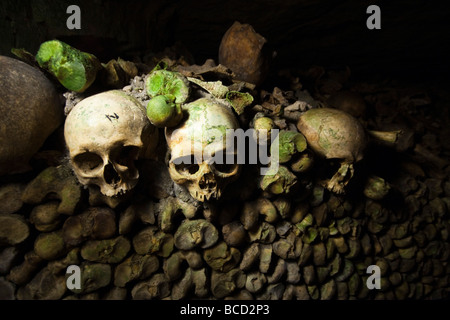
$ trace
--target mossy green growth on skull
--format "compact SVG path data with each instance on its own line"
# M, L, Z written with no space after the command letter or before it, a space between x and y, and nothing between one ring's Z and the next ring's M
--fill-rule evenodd
M367 137L364 129L360 122L349 114L339 110L328 108L318 108L309 110L303 114L299 119L297 126L299 130L305 137L309 146L319 155L328 159L335 158L355 162L360 161L363 157L363 153L367 143Z
M280 165L277 173L273 175L266 175L261 179L260 184L261 189L275 195L284 194L289 193L291 188L297 183L297 177L285 167Z
M183 115L180 104L174 103L175 99L174 95L160 95L156 96L149 101L147 105L147 116L152 124L158 127L169 127L176 126L182 119Z
M60 83L67 89L78 92L83 92L93 83L99 70L101 69L101 65L97 58L93 55L79 50L65 43L58 40L51 40L41 44L35 58L41 68L45 69L57 78Z
M279 163L283 163L287 162L291 160L292 156L299 152L303 152L307 147L307 143L305 137L300 133L293 131L281 131L278 136L279 142ZM275 150L271 150L271 154L273 154Z
M226 99L232 106L238 115L241 115L244 111L245 107L246 107L252 104L254 100L253 96L248 93L246 93L235 91L231 91L226 94Z
M179 104L186 102L189 96L189 83L187 79L181 74L177 72L167 71L169 70L158 69L160 70L154 70L150 73L146 79L145 83L145 87L148 94L151 98L161 95L173 95L175 98L174 103Z

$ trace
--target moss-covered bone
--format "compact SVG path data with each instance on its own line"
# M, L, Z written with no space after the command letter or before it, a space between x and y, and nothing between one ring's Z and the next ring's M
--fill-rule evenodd
M135 250L138 254L156 254L163 257L168 257L173 250L174 240L172 234L167 234L161 231L157 227L149 226L140 231L133 239L133 246Z
M33 180L29 183L23 193L22 199L25 203L34 204L39 204L48 198L61 200L57 210L59 214L72 215L81 197L81 188L72 174L71 169L62 165L57 167L49 167L44 170Z
M144 255L134 254L128 258L116 267L114 277L114 284L119 287L125 287L127 283L137 279L143 279L147 278L156 271L158 270L159 266L159 261L157 257L153 255Z
M349 114L340 110L328 108L317 108L306 111L298 120L297 127L301 133L305 136L309 147L319 156L326 159L339 159L341 165L335 174L328 180L321 182L328 190L340 194L345 193L345 187L353 176L354 172L353 164L363 159L365 150L368 142L368 137L364 128L358 120Z
M78 92L83 92L93 83L96 78L97 73L100 69L101 65L97 58L93 55L79 50L65 43L58 40L53 40L42 43L36 55L36 61L39 63L40 67L45 69L55 76L63 86L70 90Z
M280 165L278 172L272 175L266 175L261 179L260 184L261 189L275 195L282 194L286 194L290 192L291 188L297 184L297 177L284 166Z
M217 242L219 235L217 230L214 225L207 221L203 219L196 220L190 220L183 222L174 235L175 245L178 249L185 250L189 250L195 248L195 247L208 248L212 246Z
M302 152L306 150L307 144L305 137L300 133L293 131L281 131L278 136L279 142L278 147L279 145L279 162L284 163L290 161L293 155ZM274 151L271 150L271 154L274 154ZM273 144L272 147L277 144Z
M53 260L57 258L62 256L65 252L66 247L63 239L63 235L61 230L53 232L47 233L41 233L37 238L34 243L34 250L38 256L39 256L43 259L48 260Z
M81 250L81 256L86 260L95 262L108 263L116 263L120 262L125 258L129 251L131 247L130 241L122 236L113 239L101 240L91 240L85 243Z
M174 102L177 104L185 103L189 96L189 83L185 76L179 73L161 69L152 71L148 76L145 81L145 87L148 94L151 98L161 95L171 95L175 97Z
M180 104L175 104L175 96L171 95L158 95L151 99L148 103L146 108L147 112L147 116L152 124L158 127L172 127L177 125L182 119L183 115Z
M159 212L158 218L160 227L162 231L167 232L172 231L173 227L172 219L180 212L183 214L186 219L193 219L198 208L190 203L185 202L178 198L172 197L168 197L163 199L158 203L157 208Z
M367 144L367 137L364 129L360 122L349 114L339 110L328 108L318 108L314 109L310 109L301 116L297 124L298 129L305 137L310 147L319 155L328 159L336 158L355 162L363 159L363 153Z
M20 243L27 239L29 235L29 227L26 221L22 216L14 214L6 214L4 215L0 215L0 245L15 245Z

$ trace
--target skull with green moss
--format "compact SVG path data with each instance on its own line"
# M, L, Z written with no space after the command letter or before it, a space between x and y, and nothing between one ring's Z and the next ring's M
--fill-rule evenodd
M207 98L202 98L188 104L183 105L183 110L186 115L184 119L176 128L166 128L166 139L171 154L169 162L169 173L174 182L187 188L192 197L202 202L220 198L225 187L237 177L240 171L240 166L236 160L236 148L227 149L227 130L234 130L239 128L238 123L231 109L215 100Z
M363 159L364 153L368 140L365 130L361 123L355 118L349 114L340 110L328 108L310 109L300 117L297 126L299 130L305 137L309 146L317 155L326 159L336 159L339 163L339 167L332 177L327 181L322 182L328 190L340 194L345 193L345 188L354 174L354 163Z

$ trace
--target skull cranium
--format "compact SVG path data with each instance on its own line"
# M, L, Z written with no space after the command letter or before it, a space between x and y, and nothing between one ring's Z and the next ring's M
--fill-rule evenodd
M174 182L187 188L192 197L200 201L220 198L225 187L237 177L240 171L240 165L235 161L236 149L228 150L226 140L226 130L238 128L238 123L232 111L227 107L214 100L207 98L202 98L183 106L184 111L189 115L181 124L174 128L166 128L166 140L172 156L169 161L169 173ZM233 159L232 163L224 159Z
M79 181L84 185L97 185L100 189L101 193L109 197L122 195L133 188L137 183L139 175L135 162L139 157L149 157L156 146L158 133L147 118L145 108L135 99L118 90L113 90L91 96L83 100L74 107L66 118L64 131L65 139L70 155L70 160L74 171Z
M306 111L299 119L297 126L300 132L304 135L307 140L308 144L316 154L326 159L333 160L337 160L339 165L333 176L328 180L321 182L330 191L340 194L345 193L345 188L354 174L354 164L363 159L368 140L365 130L361 123L355 118L349 114L340 110L329 108L319 108Z

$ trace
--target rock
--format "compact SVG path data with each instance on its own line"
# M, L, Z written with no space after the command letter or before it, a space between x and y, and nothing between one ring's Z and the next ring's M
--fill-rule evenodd
M0 217L0 245L15 245L20 243L24 241L28 238L30 232L29 227L26 221L22 216L15 214L2 214Z
M0 186L0 214L11 214L16 212L22 208L23 202L21 198L23 190L25 189L25 185L20 183L13 183Z
M59 96L53 85L42 72L18 60L0 55L0 81L2 85L0 89L0 111L3 116L0 120L0 175L19 173L27 171L30 167L29 162L34 154L40 149L50 134L63 123L63 111Z

